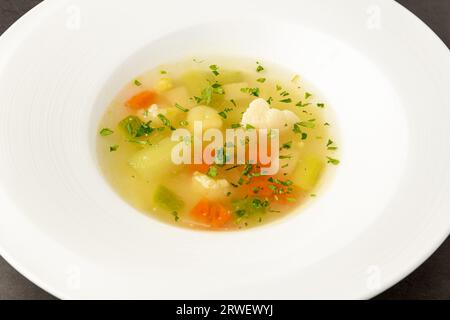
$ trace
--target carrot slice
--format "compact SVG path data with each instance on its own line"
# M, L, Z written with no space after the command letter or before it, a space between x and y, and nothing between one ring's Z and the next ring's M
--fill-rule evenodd
M243 185L246 189L247 194L249 194L264 198L267 198L271 200L281 204L292 205L296 203L304 197L302 190L294 185L289 186L291 189L289 193L287 191L287 187L268 181L271 176L259 176L251 178L250 183L245 183ZM281 190L285 192L280 193L273 190L274 186L277 190Z
M224 226L230 220L232 216L230 211L225 208L220 204L211 202L206 199L201 199L197 204L191 211L191 215L196 219L201 222L206 224L211 227L215 228L219 228Z
M134 96L129 100L126 102L126 106L135 109L143 109L148 107L154 103L155 103L156 99L156 93L152 91L147 90L140 93Z
M201 173L206 174L208 172L210 165L206 164L207 163L204 163L200 164L192 164L188 165L189 170L193 171L191 172L195 172L197 171Z

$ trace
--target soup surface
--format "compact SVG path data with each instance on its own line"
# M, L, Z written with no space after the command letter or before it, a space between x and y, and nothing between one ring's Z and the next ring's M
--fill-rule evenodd
M266 223L284 216L317 196L322 177L339 164L338 149L328 105L308 89L300 76L265 62L242 59L209 58L205 59L189 59L169 65L163 65L131 80L116 96L100 121L97 142L100 167L115 190L128 202L137 209L161 220L183 227L212 230L228 230L243 229Z

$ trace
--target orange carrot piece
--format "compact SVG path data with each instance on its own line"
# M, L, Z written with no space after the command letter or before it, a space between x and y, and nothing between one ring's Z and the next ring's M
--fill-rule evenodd
M271 199L271 201L275 201L281 204L292 205L298 203L299 198L303 198L303 194L299 188L291 184L292 191L290 193L286 193L287 187L267 181L271 176L258 176L252 178L248 184L244 182L244 186L248 189L245 191L249 194L254 195L259 197ZM286 192L280 194L279 193L275 194L273 190L269 186L275 186L278 190L282 189ZM296 199L298 201L289 201L292 199ZM257 190L257 192L254 191Z
M147 90L140 93L134 96L129 100L126 102L126 106L131 108L134 109L143 109L148 107L153 104L156 100L156 93L152 91Z
M217 203L210 202L206 199L202 199L191 211L191 215L197 220L210 226L210 227L217 228L223 227L232 217L230 211L225 208L221 205Z
M197 171L201 173L206 174L208 172L210 165L206 164L207 163L204 163L200 164L192 164L188 165L188 168L193 172Z

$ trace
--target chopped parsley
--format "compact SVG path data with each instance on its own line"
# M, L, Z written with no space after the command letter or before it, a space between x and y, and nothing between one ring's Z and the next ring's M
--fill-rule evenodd
M213 94L221 94L221 95L225 93L222 87L222 85L217 82L203 89L200 97L195 96L194 98L197 103L204 103L208 106L210 104L212 100Z
M307 106L311 104L309 103L304 103L301 101L300 101L295 105L298 107L302 108Z
M100 135L102 136L106 136L110 135L114 133L114 131L108 128L104 128L100 130Z
M168 127L169 128L173 131L176 130L171 124L170 120L166 118L163 114L158 114L158 118L160 119L164 126Z
M305 92L305 99L307 99L311 97L313 95L311 93L307 92Z
M292 145L292 141L288 141L290 142L287 142L282 145L282 149L291 149Z
M340 161L336 159L329 157L326 158L328 159L327 163L331 164L336 165L340 164Z
M142 84L139 80L135 79L137 80L134 80L134 84L137 86L141 86Z
M299 122L298 125L303 127L312 129L315 128L315 124L314 119L311 119L311 120Z
M259 73L265 70L265 68L259 63L261 62L257 62L257 66L256 71Z
M174 216L175 222L178 222L180 218L178 212L177 211L173 211L172 214Z
M154 130L154 128L150 127L150 125L151 121L150 121L146 123L142 123L135 133L135 137L139 137L146 136L150 135Z
M291 98L287 98L287 99L280 100L281 103L291 103L292 101L292 99Z
M215 76L217 76L221 73L218 72L218 68L219 69L217 65L210 65L209 67L212 72Z
M333 151L338 149L334 144L334 142L330 139L329 139L326 146L328 150L329 150Z
M175 107L184 112L189 112L189 109L186 108L177 103L175 103Z
M266 80L266 78L259 78L255 81L262 83L264 83Z
M326 107L325 106L325 104L323 103L317 103L317 107L322 108Z
M303 132L300 127L300 123L295 123L292 130L293 130L293 132L300 135L302 140L305 140L307 137L308 136L307 133Z
M217 177L218 173L218 168L214 166L210 166L212 167L209 167L207 174L208 176L213 178Z
M110 152L113 152L118 150L119 146L120 145L112 145L114 146L110 146Z
M241 88L240 91L244 93L247 93L253 96L258 97L260 96L260 89L256 87L254 88Z

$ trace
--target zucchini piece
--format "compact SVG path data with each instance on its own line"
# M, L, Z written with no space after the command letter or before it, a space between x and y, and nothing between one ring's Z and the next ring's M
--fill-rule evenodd
M127 116L126 118L119 122L118 126L121 132L122 132L129 138L135 138L137 134L138 130L141 126L142 122L139 117L135 116Z
M182 210L185 204L183 200L179 196L169 189L162 185L159 185L156 189L153 196L153 200L155 205L161 209L172 212Z
M224 85L232 83L238 83L243 81L243 77L242 72L238 71L224 70L219 70L219 75L210 79L213 81L215 80L221 84Z
M181 76L181 80L184 85L188 90L191 96L200 96L203 89L204 89L210 85L208 81L209 77L208 76L209 73L204 71L194 70L190 70L192 71L188 71Z

